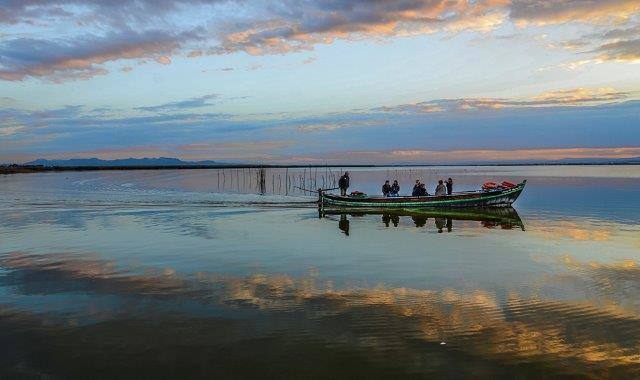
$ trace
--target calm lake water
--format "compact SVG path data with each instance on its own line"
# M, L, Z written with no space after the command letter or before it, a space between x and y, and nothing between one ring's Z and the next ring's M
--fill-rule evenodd
M112 171L23 174L0 176L0 378L58 378L187 377L276 378L489 377L493 378L606 377L639 378L640 370L640 166L542 166L533 167L467 167L350 169L352 189L376 194L384 179L399 179L405 194L415 179L427 181L431 192L437 179L453 177L456 190L474 189L489 180L529 181L514 210L494 213L439 215L319 214L313 198L298 188L328 187L339 173L326 169L266 170L262 184L257 170Z

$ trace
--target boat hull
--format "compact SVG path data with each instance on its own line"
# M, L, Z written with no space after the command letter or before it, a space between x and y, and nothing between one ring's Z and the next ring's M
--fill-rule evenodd
M319 205L322 207L337 207L391 209L402 208L402 209L413 208L471 208L494 207L509 207L515 202L524 189L526 180L511 189L460 193L455 193L451 195L415 197L410 196L392 197L361 197L341 196L333 194L319 193Z

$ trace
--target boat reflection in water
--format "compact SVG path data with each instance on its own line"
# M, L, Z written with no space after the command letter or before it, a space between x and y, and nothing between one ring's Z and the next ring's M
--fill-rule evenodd
M416 228L429 228L429 220L433 219L437 233L452 232L457 221L475 221L480 222L481 226L487 228L500 228L506 230L520 228L523 232L525 229L524 224L515 209L511 207L504 208L486 208L455 210L428 210L402 209L398 210L352 209L341 208L337 209L319 209L319 218L334 219L335 216L339 216L338 227L345 235L349 236L349 218L360 218L372 215L381 215L381 220L385 227L400 227L401 219L410 218Z

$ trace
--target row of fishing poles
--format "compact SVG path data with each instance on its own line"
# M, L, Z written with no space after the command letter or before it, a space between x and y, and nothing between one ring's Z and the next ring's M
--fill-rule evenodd
M302 189L335 188L342 171L333 169L328 167L321 168L317 167L311 167L296 170L284 169L249 168L229 169L217 169L217 187L219 191L256 192L260 194L286 195L308 193Z

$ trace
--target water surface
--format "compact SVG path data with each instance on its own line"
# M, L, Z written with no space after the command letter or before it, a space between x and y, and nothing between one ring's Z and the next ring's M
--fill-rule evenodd
M337 173L319 170L319 175L309 169L266 171L267 182L261 188L255 172L203 170L174 171L42 173L0 176L0 372L6 377L223 377L455 377L534 378L560 376L633 378L640 376L640 246L640 166L470 167L352 169L352 188L374 194L385 179L399 179L405 192L414 179L423 179L432 190L435 179L453 177L457 189L472 189L489 180L529 181L513 212L501 215L319 214L310 195L296 187L329 185Z

